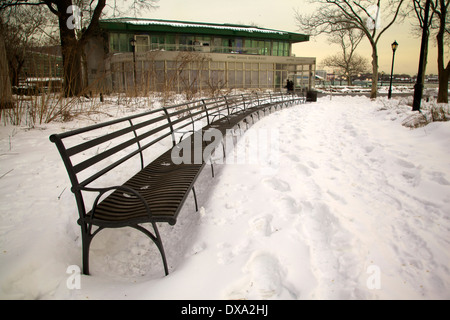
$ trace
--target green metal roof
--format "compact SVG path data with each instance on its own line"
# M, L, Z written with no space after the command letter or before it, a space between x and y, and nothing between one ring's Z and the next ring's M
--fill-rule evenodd
M114 18L100 20L100 27L105 30L118 32L141 33L149 32L156 33L168 33L210 35L264 39L268 39L293 42L291 43L309 41L309 35L276 30L244 25L207 23L163 20L131 18Z

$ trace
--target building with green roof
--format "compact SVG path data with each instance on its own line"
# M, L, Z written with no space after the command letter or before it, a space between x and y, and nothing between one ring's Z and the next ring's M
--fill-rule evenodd
M107 87L101 90L123 91L134 90L157 91L169 91L233 89L260 89L283 90L287 79L294 80L296 90L307 90L314 86L315 58L293 57L292 52L292 44L309 41L309 35L244 25L207 23L133 18L116 18L100 20L102 36L89 42L86 47L88 76L91 84L97 83ZM99 60L105 61L104 65L98 63Z

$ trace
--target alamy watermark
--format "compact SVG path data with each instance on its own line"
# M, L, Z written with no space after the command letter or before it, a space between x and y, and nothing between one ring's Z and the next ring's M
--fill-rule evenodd
M368 17L366 21L366 26L368 30L373 30L382 28L381 27L381 11L379 6L375 5L371 5L367 10Z
M75 265L71 265L66 269L66 273L70 275L69 276L66 281L66 285L69 290L81 289L81 269L79 266Z
M77 6L75 5L71 5L70 7L69 5L66 11L67 14L71 14L68 19L66 23L68 29L72 30L75 29L81 29L81 23L82 13L81 9Z
M201 130L181 140L171 151L171 159L174 164L201 164L205 161L212 161L216 164L236 164L257 165L277 170L279 166L279 131L274 129L262 129L246 131L244 136L244 130L238 129L229 129L223 134L219 129L211 128L203 132ZM242 140L237 143L240 136ZM177 136L181 136L179 132Z
M367 279L366 284L367 288L371 290L377 289L381 289L381 270L379 266L375 265L371 265L367 267L367 269L366 273L370 275Z

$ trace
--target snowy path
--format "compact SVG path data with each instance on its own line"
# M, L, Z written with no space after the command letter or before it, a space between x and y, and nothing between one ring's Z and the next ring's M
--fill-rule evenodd
M17 168L2 179L2 207L0 298L135 299L450 299L450 159L449 155L450 123L433 123L422 129L408 130L400 124L407 114L404 108L386 100L372 101L366 98L326 97L314 103L286 109L261 119L239 141L238 146L251 157L256 137L268 137L271 149L258 158L259 162L229 163L215 166L216 177L211 180L209 168L205 169L196 188L202 210L195 214L192 198L185 204L176 227L162 225L161 231L170 266L170 276L163 277L159 254L143 235L133 230L102 231L91 245L91 277L82 276L80 290L69 290L66 285L66 267L80 263L80 242L72 197L68 191L61 193L67 178L53 146L48 141L49 130L18 133L7 153L28 156L10 163L3 156L2 171ZM30 179L47 179L49 187L37 190L30 185ZM19 192L28 193L20 203L5 202ZM38 234L33 245L28 245L30 232ZM19 165L28 175L14 177ZM20 224L23 231L11 232L13 224ZM29 151L31 146L39 146L40 153ZM6 137L1 148L8 148ZM380 110L386 103L388 110ZM17 189L7 189L6 184Z
M227 298L330 298L335 299L362 298L397 298L448 297L449 227L450 198L448 177L449 169L448 150L441 143L450 140L436 141L436 150L426 138L426 132L411 132L399 126L392 128L392 123L374 117L374 111L367 99L356 99L350 105L344 100L330 108L324 100L322 104L312 104L281 112L257 123L251 130L278 130L280 138L280 155L278 169L268 175L266 167L250 166L244 170L240 165L228 166L224 169L215 190L205 209L213 215L212 220L218 219L218 231L211 227L205 239L210 239L225 226L235 239L220 243L219 262L228 263L239 257L244 263L242 279L229 289ZM417 135L418 147L411 144L411 134ZM423 162L427 165L436 163L436 167L424 167ZM380 278L370 278L379 272ZM228 228L233 224L237 230Z

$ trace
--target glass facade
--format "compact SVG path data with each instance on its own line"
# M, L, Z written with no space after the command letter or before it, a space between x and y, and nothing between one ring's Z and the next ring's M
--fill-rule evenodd
M126 52L132 52L130 41L134 37L136 40L136 51L140 52L161 50L168 51L194 51L218 53L230 53L239 54L285 56L290 56L290 43L285 41L261 40L235 37L237 38L226 37L176 34L151 34L135 35L124 33L109 33L109 49L111 53Z

